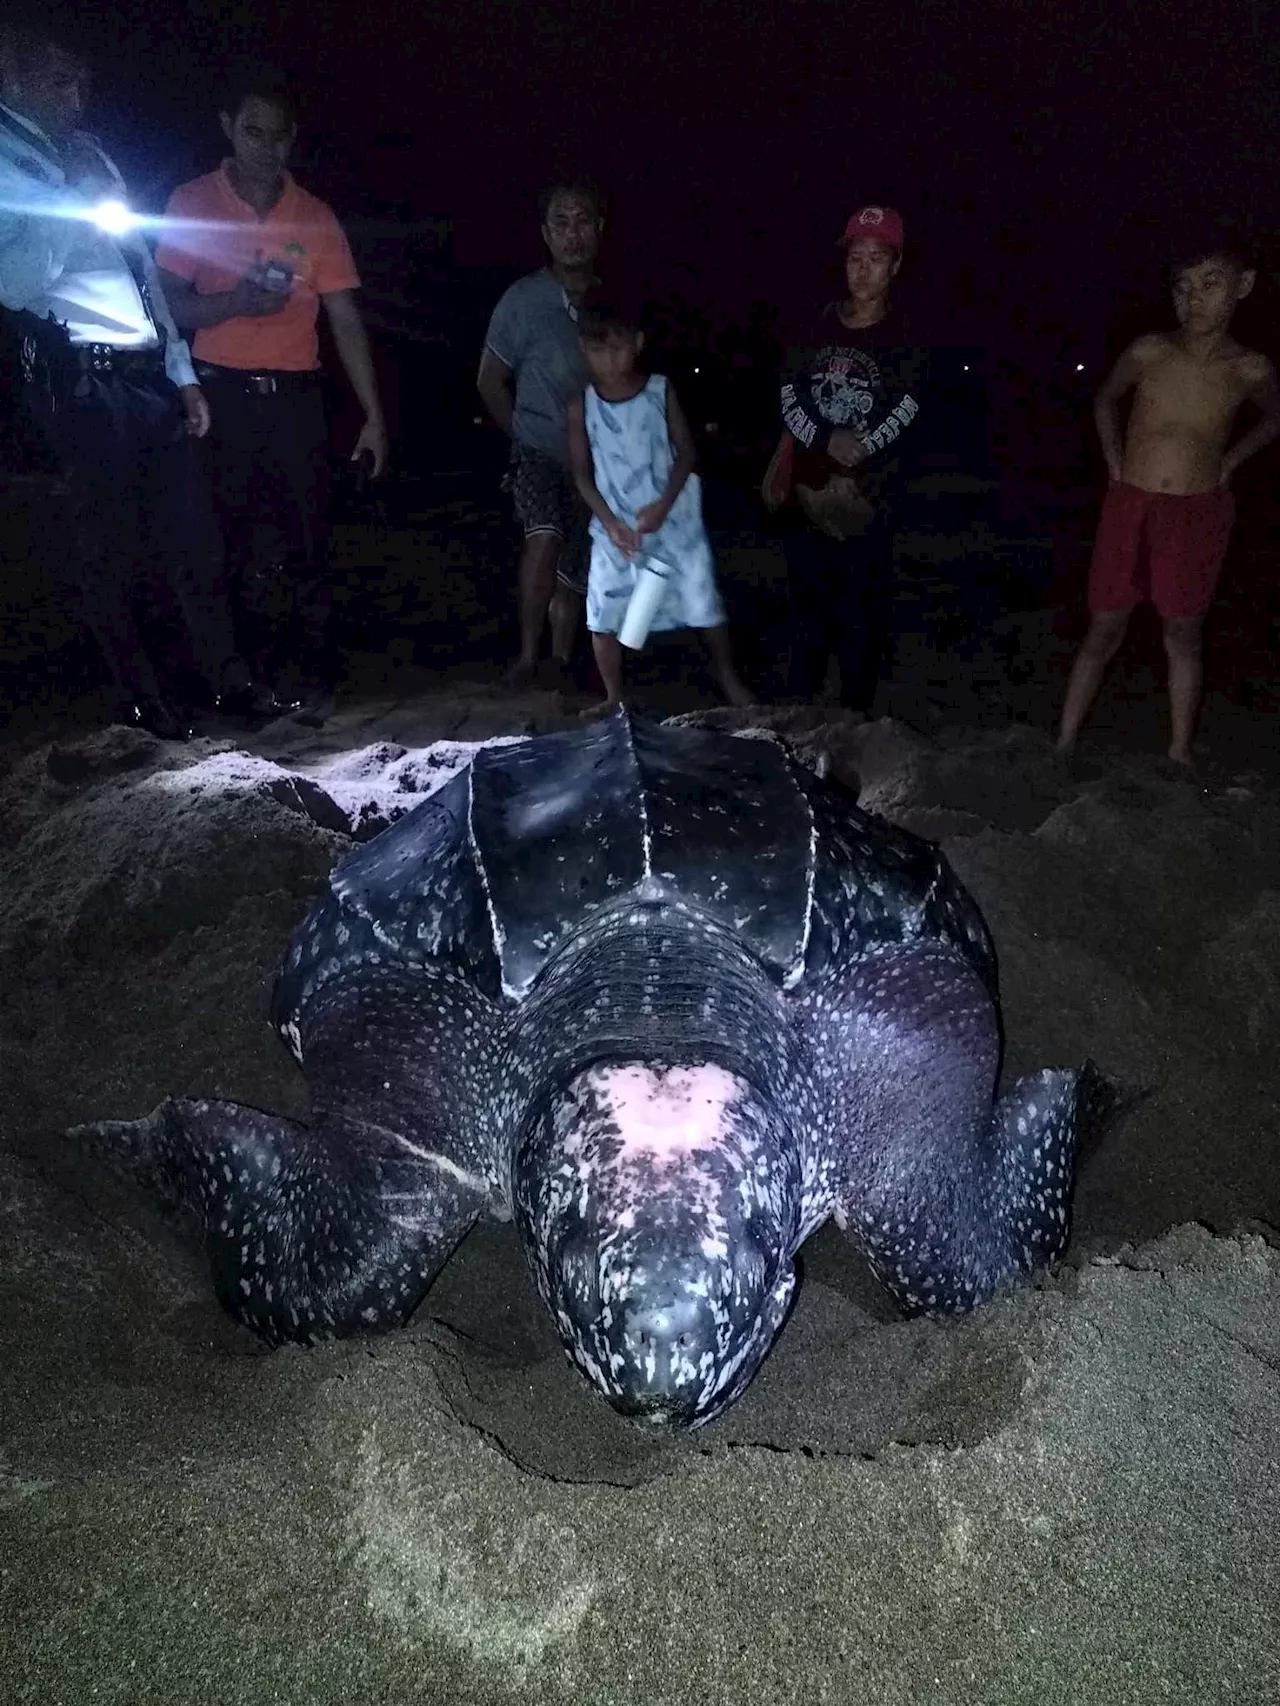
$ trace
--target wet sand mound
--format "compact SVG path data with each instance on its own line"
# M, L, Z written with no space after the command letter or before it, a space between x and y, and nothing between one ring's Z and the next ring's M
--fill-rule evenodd
M302 1081L265 1021L269 985L285 941L340 853L464 764L475 742L566 726L550 699L515 703L481 692L416 704L365 704L315 729L287 720L243 746L205 742L180 750L119 729L24 751L0 780L0 1367L0 1607L11 1698L20 1701L627 1701L1040 1702L1273 1701L1280 1692L1280 1650L1271 1605L1280 1530L1280 1261L1269 1226L1278 1216L1280 810L1259 787L1200 789L1134 759L1072 776L1027 729L924 737L901 726L806 713L703 713L692 719L780 734L806 760L861 788L864 804L941 841L984 909L1000 948L1009 1073L1088 1057L1146 1098L1084 1159L1070 1257L1061 1272L953 1323L902 1322L831 1229L807 1247L800 1300L772 1359L728 1418L692 1439L660 1442L625 1426L568 1369L506 1227L485 1226L466 1242L404 1333L309 1351L265 1352L218 1311L198 1251L62 1136L78 1120L141 1115L167 1094L217 1094L306 1117Z

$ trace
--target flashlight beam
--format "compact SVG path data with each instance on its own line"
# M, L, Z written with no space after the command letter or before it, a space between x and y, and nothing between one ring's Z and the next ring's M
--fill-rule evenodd
M140 222L139 217L123 202L117 199L108 199L99 203L90 210L92 220L101 230L110 235L121 236L136 228Z
M117 199L91 204L52 200L45 202L30 198L23 200L0 199L0 212L41 219L51 219L92 224L114 236L144 228L158 228L170 223L161 218L136 212Z

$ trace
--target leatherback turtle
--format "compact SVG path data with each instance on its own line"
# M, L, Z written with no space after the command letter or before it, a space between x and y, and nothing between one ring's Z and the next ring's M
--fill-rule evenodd
M344 857L293 938L274 990L272 1018L304 1070L314 1109L309 1127L226 1101L167 1100L147 1120L82 1127L125 1168L201 1219L220 1302L265 1341L307 1341L404 1324L457 1244L482 1215L511 1220L570 1359L623 1414L697 1427L723 1412L751 1381L789 1311L799 1247L832 1216L906 1312L967 1311L1064 1248L1078 1130L1094 1069L1040 1071L993 1100L1001 1056L995 949L979 911L935 846L862 812L850 792L809 772L777 742L643 721L624 710L592 727L477 751L469 766L390 828Z

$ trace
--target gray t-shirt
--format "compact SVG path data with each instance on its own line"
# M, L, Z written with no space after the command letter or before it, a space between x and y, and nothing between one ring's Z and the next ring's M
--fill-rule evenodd
M590 377L567 292L546 267L515 282L503 295L492 314L485 346L513 371L515 386L513 434L515 442L546 452L566 468L570 465L564 412L568 401L584 391Z

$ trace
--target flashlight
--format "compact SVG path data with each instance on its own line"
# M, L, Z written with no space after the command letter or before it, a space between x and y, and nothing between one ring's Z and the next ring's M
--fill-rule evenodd
M123 202L117 199L108 199L100 202L89 210L89 217L98 228L105 233L113 236L121 236L134 229L138 222L137 217Z

